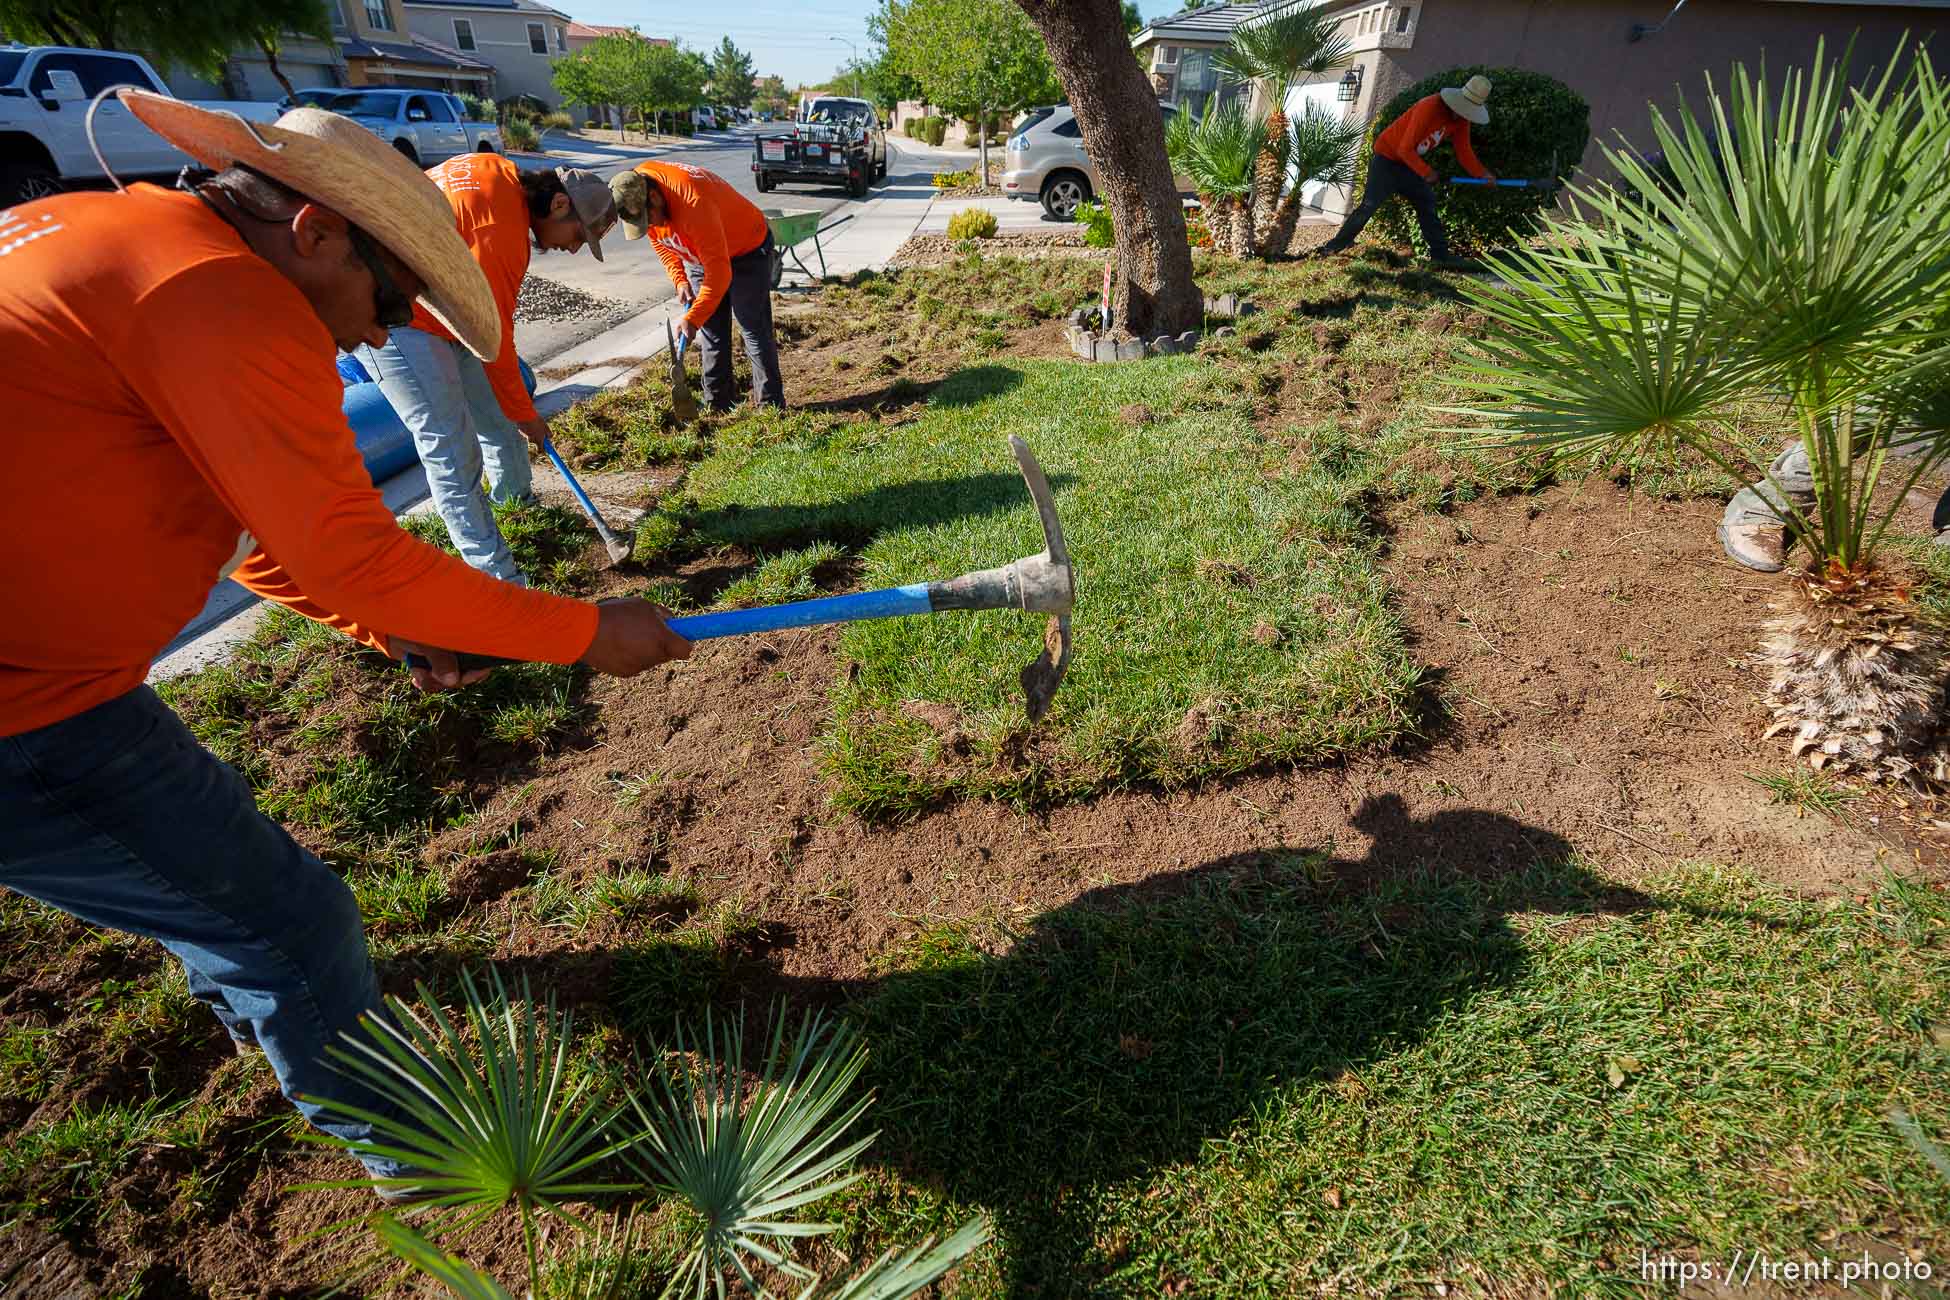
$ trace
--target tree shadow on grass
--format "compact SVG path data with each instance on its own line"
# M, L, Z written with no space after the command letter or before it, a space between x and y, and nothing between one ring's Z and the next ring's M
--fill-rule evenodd
M855 547L892 528L924 527L964 518L1016 511L1032 518L1036 509L1019 472L995 472L940 479L920 479L873 488L835 501L799 504L732 505L699 513L688 535L702 545L795 546L823 540ZM1060 472L1049 476L1053 490L1073 484L1076 476ZM994 562L999 564L1018 557L1000 556Z
M1094 1202L1117 1185L1197 1158L1203 1142L1224 1137L1285 1089L1333 1078L1410 1047L1462 1003L1516 983L1529 965L1512 913L1615 914L1654 904L1589 875L1558 836L1493 812L1461 809L1416 820L1393 795L1367 801L1351 821L1375 841L1365 858L1343 861L1299 847L1234 855L1130 885L1100 888L1035 919L1004 956L991 955L949 933L909 952L909 969L859 985L795 990L814 1001L851 994L850 1016L869 1042L881 1137L874 1157L991 1213L1007 1246L1005 1293L1043 1296L1108 1294L1116 1266L1098 1239Z

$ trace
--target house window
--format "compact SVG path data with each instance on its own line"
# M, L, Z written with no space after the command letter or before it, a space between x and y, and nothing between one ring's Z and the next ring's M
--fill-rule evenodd
M531 52L535 54L544 55L548 54L548 46L545 26L541 23L528 23L527 30Z
M1398 33L1407 33L1410 29L1412 10L1406 6L1396 11L1396 21L1394 30Z
M1179 63L1180 47L1167 45L1160 48L1157 61L1158 66L1166 68L1174 67Z
M557 52L566 52L566 28L558 25L555 29L555 48Z
M364 6L367 23L372 28L383 31L394 31L394 26L386 0L364 0Z
M456 47L463 51L475 51L477 47L471 21L464 19L454 19L453 24Z
M348 30L342 0L330 0L330 16L331 26L333 31L342 33Z

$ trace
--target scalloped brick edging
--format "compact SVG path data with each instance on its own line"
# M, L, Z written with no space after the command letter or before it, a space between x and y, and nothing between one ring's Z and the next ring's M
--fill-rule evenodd
M1090 328L1099 320L1099 308L1087 306L1072 311L1065 333L1073 352L1082 360L1098 363L1144 359L1148 357L1189 353L1196 350L1202 338L1202 331L1186 331L1176 335L1161 335L1148 339L1128 339L1120 341ZM1257 314L1257 306L1228 293L1206 303L1205 312L1208 318L1235 320ZM1222 326L1211 332L1213 338L1229 338L1237 333L1232 326Z

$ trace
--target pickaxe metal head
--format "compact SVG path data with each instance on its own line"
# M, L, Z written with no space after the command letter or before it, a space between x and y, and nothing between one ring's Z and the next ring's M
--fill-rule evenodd
M1040 517L1047 547L1041 554L1016 562L1023 571L1020 582L1024 609L1050 613L1045 629L1043 653L1020 673L1030 722L1039 721L1047 712L1069 664L1072 644L1070 618L1075 602L1075 573L1045 474L1024 440L1011 434L1010 444Z
M1038 721L1046 714L1069 663L1072 642L1070 620L1075 601L1075 573L1047 479L1032 452L1019 436L1008 439L1042 523L1046 544L1045 551L1001 566L926 585L932 610L1012 608L1048 614L1043 653L1020 673L1030 722Z

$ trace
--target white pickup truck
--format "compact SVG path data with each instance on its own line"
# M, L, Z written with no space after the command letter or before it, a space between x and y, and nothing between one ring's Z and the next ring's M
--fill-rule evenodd
M70 182L102 181L104 175L89 146L85 124L90 101L105 88L127 85L167 95L169 90L145 59L129 53L79 48L0 46L0 208L60 191ZM95 114L95 134L110 168L123 180L172 175L191 160L134 118L119 102L109 98ZM203 106L231 111L252 120L273 121L280 113L274 103L197 101Z
M418 165L428 167L465 152L502 152L503 146L498 125L470 120L464 104L456 95L430 90L371 88L348 88L335 94L325 106L364 125Z

